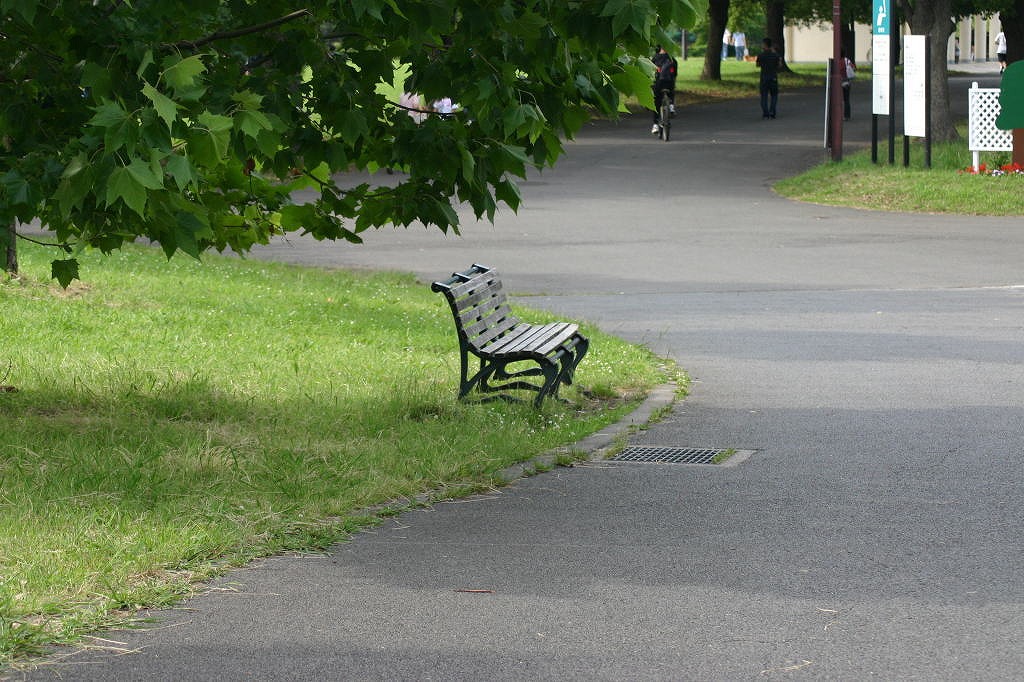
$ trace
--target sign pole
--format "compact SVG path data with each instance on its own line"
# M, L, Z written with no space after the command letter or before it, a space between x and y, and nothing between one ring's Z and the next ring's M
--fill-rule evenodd
M890 116L889 163L893 163L893 117L895 112L892 96L894 89L893 67L894 43L890 28L891 20L890 0L872 0L873 9L872 26L872 163L878 163L879 127L879 116Z

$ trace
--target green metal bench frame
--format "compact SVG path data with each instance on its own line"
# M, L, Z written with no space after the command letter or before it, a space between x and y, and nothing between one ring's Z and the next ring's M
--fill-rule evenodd
M454 318L460 345L460 372L459 399L463 398L475 388L484 393L521 389L538 392L533 402L538 408L547 396L557 397L561 384L571 385L576 368L588 350L589 340L578 332L578 325L564 322L536 325L523 322L511 312L498 273L489 267L475 264L464 272L456 272L447 280L432 283L431 290L445 295ZM526 361L538 366L509 372L509 365ZM479 359L479 367L473 375L469 375L469 354ZM542 377L541 383L523 380L530 377Z

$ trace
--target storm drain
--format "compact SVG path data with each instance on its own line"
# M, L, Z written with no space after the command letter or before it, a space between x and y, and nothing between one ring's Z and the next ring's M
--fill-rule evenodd
M695 448L651 446L628 446L610 460L612 461L627 462L686 464L712 464L728 455L735 456L737 450L729 449Z

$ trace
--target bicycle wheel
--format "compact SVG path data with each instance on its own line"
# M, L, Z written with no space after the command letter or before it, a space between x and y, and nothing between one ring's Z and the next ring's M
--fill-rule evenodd
M663 141L669 141L671 124L670 117L670 106L668 93L666 91L663 95L659 110L659 122L660 128L659 135Z

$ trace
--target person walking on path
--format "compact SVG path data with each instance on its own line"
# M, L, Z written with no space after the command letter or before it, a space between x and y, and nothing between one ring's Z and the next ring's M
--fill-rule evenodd
M659 107L663 91L668 90L670 114L675 114L675 107L674 102L678 63L660 44L652 60L656 68L652 88L654 99L653 124L651 133L656 135L660 132L659 115Z
M736 61L744 61L746 50L746 42L745 33L739 31L733 32L733 42L735 53Z
M781 58L776 52L771 38L764 38L762 45L762 51L756 60L756 64L760 71L760 100L762 112L764 119L776 119L777 103L779 90L778 85L778 70Z
M841 80L843 103L843 112L844 120L850 120L851 116L851 112L850 95L852 83L856 76L856 65L842 50L840 64L842 80Z
M1003 31L1000 31L995 38L996 53L1000 68L1000 73L1004 73L1007 63L1007 45L1005 35Z

